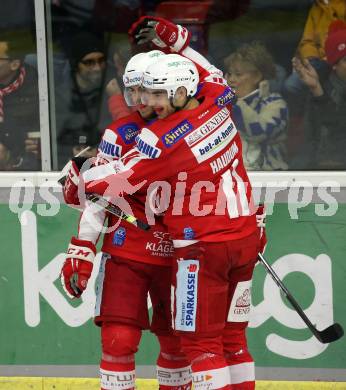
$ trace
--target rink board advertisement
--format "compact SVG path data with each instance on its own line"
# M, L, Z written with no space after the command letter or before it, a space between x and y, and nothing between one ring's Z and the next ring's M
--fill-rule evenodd
M78 212L62 205L57 213L48 212L43 205L35 205L19 215L3 203L0 207L1 214L0 313L0 365L98 365L100 353L99 329L92 322L95 295L93 289L95 274L82 300L69 300L64 294L60 286L59 273L69 239L75 233ZM331 216L317 216L316 205L312 204L298 211L297 219L290 218L287 204L276 204L267 222L267 233L270 238L265 255L319 330L337 322L346 325L345 297L346 261L346 205L340 203L336 213ZM307 329L305 325L280 295L279 290L261 265L256 265L253 285L253 310L248 334L250 348L259 367L346 368L346 337L329 345L320 344ZM136 361L141 365L154 365L157 353L157 342L150 333L145 331Z

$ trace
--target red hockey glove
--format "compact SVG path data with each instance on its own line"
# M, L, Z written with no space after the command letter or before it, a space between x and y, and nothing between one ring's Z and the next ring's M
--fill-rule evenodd
M81 157L74 157L67 164L62 171L62 177L58 180L63 186L63 194L66 205L81 207L83 202L81 202L78 195L78 191L80 180L80 171L83 165L87 158Z
M186 28L159 17L146 16L142 16L139 20L132 25L129 31L129 34L136 44L144 44L151 41L156 46L159 48L169 47L173 51L178 53L185 49L190 44L191 34Z
M259 252L263 254L267 243L265 227L266 223L266 214L265 205L261 204L260 204L257 209L256 214L257 228L259 229L260 237L260 248Z
M71 242L68 248L66 258L61 271L61 282L64 289L68 296L79 298L83 292L85 290L93 268L93 263L96 253L96 247L91 241L82 240L72 237Z

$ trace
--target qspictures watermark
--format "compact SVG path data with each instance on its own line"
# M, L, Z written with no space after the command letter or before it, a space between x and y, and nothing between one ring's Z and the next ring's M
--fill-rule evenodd
M299 211L313 203L315 215L322 217L330 217L336 214L338 207L338 201L334 195L342 190L339 182L330 180L322 181L317 187L307 180L252 182L253 192L253 205L251 206L247 200L246 195L249 189L249 183L243 182L241 189L238 184L236 189L228 177L222 177L219 187L209 181L196 181L187 193L188 172L180 172L174 185L167 181L157 181L150 183L146 188L143 180L142 188L132 186L128 179L131 175L120 181L116 193L117 197L112 197L110 193L106 198L129 214L136 214L136 203L131 201L131 196L136 201L136 194L132 192L130 196L126 195L129 188L139 190L147 221L150 225L154 225L156 215L165 213L169 209L170 214L178 216L187 210L192 215L198 217L213 214L221 215L228 214L230 219L256 212L256 206L260 201L267 206L267 215L272 215L275 203L282 192L286 193L288 211L291 219L295 220L299 219ZM11 188L9 202L9 207L11 211L19 216L24 210L33 210L40 216L53 217L59 213L61 205L61 197L62 188L54 181L46 181L36 188L30 180L22 180L15 183ZM102 233L112 231L118 227L120 220L113 218L113 226L103 227L104 218L100 217L102 210L99 206L94 205L86 200L83 188L79 188L78 193L82 205L81 209L89 209L85 213L94 229ZM215 193L216 204L213 206L209 204L202 204L201 199L202 192ZM35 197L40 198L38 203Z

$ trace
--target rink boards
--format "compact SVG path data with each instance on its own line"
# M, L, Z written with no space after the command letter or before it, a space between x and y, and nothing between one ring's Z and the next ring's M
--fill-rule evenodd
M0 376L10 377L0 381L0 389L22 389L26 382L31 384L30 389L71 389L86 388L80 384L87 380L87 388L97 388L97 379L62 379L66 377L97 377L97 367L100 354L99 331L92 322L95 299L93 288L96 272L82 301L69 301L61 290L58 278L68 241L74 233L79 212L45 198L44 192L38 193L36 188L33 199L27 198L25 207L14 203L8 204L11 193L10 189L0 191L0 210L2 229L0 240L1 271L0 276L0 370ZM344 309L346 266L346 199L344 187L339 191L325 191L314 186L311 199L292 192L283 192L275 201L275 206L269 211L267 232L269 241L265 255L319 330L335 322L346 325L346 313ZM329 345L320 344L310 333L297 315L282 299L276 286L261 266L256 266L253 285L253 309L248 333L249 345L256 362L259 389L309 389L346 389L346 338ZM140 378L153 378L155 361L158 350L157 342L149 332L144 332L140 348L136 358ZM152 382L140 381L140 388L151 388ZM80 367L94 367L90 371L76 369L76 364ZM61 199L58 189L51 194ZM284 381L308 381L299 384ZM29 380L19 377L38 377ZM61 377L59 380L47 377Z
M0 378L0 390L99 390L99 381L96 379L82 379L60 378ZM256 384L256 390L338 390L346 390L346 383L334 383L320 382L316 383L310 382L298 382L270 381L258 381ZM138 390L157 390L158 386L157 382L155 380L145 379L137 379L136 384Z

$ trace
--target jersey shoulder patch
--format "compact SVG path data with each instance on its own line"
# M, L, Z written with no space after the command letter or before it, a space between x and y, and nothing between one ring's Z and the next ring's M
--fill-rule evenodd
M236 96L234 92L230 87L226 86L224 86L222 93L218 95L215 99L215 104L220 108L230 104L234 103L236 99Z

